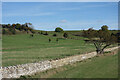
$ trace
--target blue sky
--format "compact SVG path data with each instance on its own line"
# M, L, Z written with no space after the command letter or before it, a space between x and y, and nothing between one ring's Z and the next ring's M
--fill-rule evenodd
M49 31L54 30L55 30L56 27L60 27L64 29L65 30L78 30L87 29L91 27L92 27L95 29L101 29L99 28L103 25L108 25L109 27L109 29L118 29L118 3L116 2L3 2L2 5L2 22L3 24L10 23L10 24L15 23L20 23L22 24L28 22L32 23L34 27L34 29L45 30Z

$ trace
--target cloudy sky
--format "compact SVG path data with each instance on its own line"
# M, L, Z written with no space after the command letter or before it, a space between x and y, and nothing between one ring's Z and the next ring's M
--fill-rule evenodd
M57 27L61 27L65 30L78 30L87 29L91 27L95 28L93 29L98 29L103 25L108 25L109 27L109 29L118 29L118 3L116 2L3 2L2 5L2 23L4 24L11 23L9 24L16 23L20 23L22 24L28 22L32 23L35 29L44 30L50 31L55 29Z

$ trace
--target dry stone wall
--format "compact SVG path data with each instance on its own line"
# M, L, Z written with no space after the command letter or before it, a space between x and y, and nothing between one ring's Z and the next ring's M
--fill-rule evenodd
M72 63L79 61L85 60L86 59L91 58L97 55L97 53L95 52L90 52L92 53L78 55L65 58L57 60L52 60L48 61L50 60L42 61L41 61L37 63L31 63L25 64L14 66L10 66L1 68L0 71L2 74L2 78L18 78L22 75L31 75L37 72L45 71L45 70L53 68L57 68L57 67ZM112 48L108 49L107 50L107 51L112 50ZM119 47L114 47L114 49L116 49Z
M35 73L38 72L46 70L52 68L52 65L51 67L50 61L40 61L42 62L35 63L21 64L23 65L11 66L2 68L2 78L17 78L21 76L22 75L30 75Z

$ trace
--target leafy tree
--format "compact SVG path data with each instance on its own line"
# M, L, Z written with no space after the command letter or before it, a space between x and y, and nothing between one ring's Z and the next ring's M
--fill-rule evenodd
M28 31L32 31L30 32L34 34L35 32L31 23L20 24L18 23L16 24L2 24L2 28L7 28L9 30L6 30L7 33L10 34L16 34L16 29L20 31L24 31L23 30L27 32L28 34ZM4 29L3 32L5 32L5 31Z
M6 34L6 30L3 28L2 30L2 34Z
M67 32L66 34L65 32L63 35L64 38L67 38L68 36Z
M101 28L102 31L108 31L108 26L107 25L103 25Z
M63 29L59 27L58 26L55 30L55 32L63 32Z
M33 29L33 27L32 23L25 23L26 25L26 27L31 27L29 28Z
M15 36L16 32L15 29L12 29L11 33L12 31L12 35L13 33Z
M87 37L90 41L90 42L94 43L94 44L96 48L96 52L99 54L103 54L104 53L104 49L112 44L116 43L117 41L117 37L113 35L111 35L108 29L108 26L107 25L103 25L99 31L98 31L91 29L91 28L86 31L83 31L84 37Z
M20 30L21 25L18 23L16 25L16 29Z
M30 31L34 34L35 34L35 31L33 30Z
M9 23L7 26L6 24L7 28L11 28L11 25Z
M2 24L2 28L6 28L6 25L4 24Z

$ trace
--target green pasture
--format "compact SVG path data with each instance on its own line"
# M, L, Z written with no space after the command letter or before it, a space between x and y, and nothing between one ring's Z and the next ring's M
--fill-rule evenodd
M63 66L56 69L47 70L47 71L39 73L34 74L36 75L28 76L25 77L29 78L117 78L118 76L118 54L114 55L112 55L97 57L95 57L91 59L85 60L87 61L78 62L76 63Z
M42 35L47 32L43 31L43 34L34 34L34 37L30 37L30 34L25 34L7 35L3 35L2 38L2 66L10 66L19 64L23 64L27 63L36 62L43 60L47 60L59 58L63 58L68 56L77 55L89 52L95 51L95 46L91 43L85 43L84 40L85 38L78 36L76 36L72 35L80 32L78 31L66 31L68 34L68 39L63 38L63 32L60 33L52 31L47 31L48 35ZM49 43L48 39L50 38L52 41ZM58 37L59 39L59 41L57 43L56 40ZM52 35L54 34L58 35L55 37Z
M2 59L2 66L9 66L13 65L29 63L32 62L36 62L42 60L48 60L52 59L61 58L69 56L76 55L88 52L94 51L95 49L94 45L92 44L85 44L84 39L83 37L78 37L70 35L69 34L69 38L72 37L76 38L74 39L66 39L62 38L63 33L56 33L57 35L57 37L53 37L54 32L48 32L49 35L47 35L35 34L33 38L29 36L31 35L29 34L25 34L9 35L3 35L2 38L2 52L3 50ZM60 38L58 42L56 42L56 38ZM50 38L52 41L49 43L48 39Z

